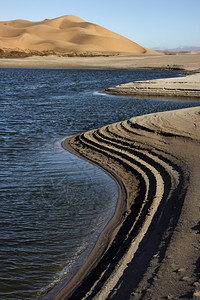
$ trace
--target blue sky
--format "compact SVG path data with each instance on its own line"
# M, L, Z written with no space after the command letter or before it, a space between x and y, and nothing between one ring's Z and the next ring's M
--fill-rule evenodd
M148 48L159 48L163 49L170 48L176 48L182 46L196 46L200 47L200 0L109 0L5 0L0 0L0 21L16 19L25 19L33 21L42 20L46 18L53 18L70 14L75 15L89 22L95 23L122 35Z

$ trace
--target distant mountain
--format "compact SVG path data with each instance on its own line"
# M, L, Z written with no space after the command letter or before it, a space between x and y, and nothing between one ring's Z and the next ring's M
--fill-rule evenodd
M157 47L158 48L154 47L153 50L167 51L178 52L184 51L183 52L187 51L185 52L196 51L200 51L200 46L184 46L186 47L181 46L180 47L174 48L166 48L162 49Z
M120 35L95 24L87 22L77 16L67 15L53 19L48 19L38 22L33 22L25 20L1 21L0 24L0 47L2 50L9 49L16 49L24 51L30 50L33 51L53 51L61 53L70 52L80 53L84 52L95 53L119 53L142 54L147 54L151 55L156 54L156 52L148 49Z

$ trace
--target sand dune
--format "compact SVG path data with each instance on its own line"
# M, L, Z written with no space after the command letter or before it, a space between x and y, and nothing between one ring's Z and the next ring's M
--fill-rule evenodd
M98 25L84 21L84 20L75 16L69 15L49 20L45 19L44 21L34 22L23 20L4 21L0 22L0 49L19 49L24 51L29 50L35 50L40 51L49 50L53 50L57 52L67 52L71 51L80 52L84 51L97 52L129 53L132 54L156 54L156 52L143 47L132 41L120 35Z

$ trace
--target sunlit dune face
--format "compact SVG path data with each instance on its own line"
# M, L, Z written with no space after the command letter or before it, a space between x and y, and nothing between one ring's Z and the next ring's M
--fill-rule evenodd
M154 51L149 50L122 36L95 24L87 22L80 18L75 16L69 15L53 19L46 19L40 22L33 22L25 20L17 20L0 22L0 48L5 48L25 50L38 50L36 51L52 50L59 52L75 51L79 52L83 51L106 52L118 52L137 54L153 54Z

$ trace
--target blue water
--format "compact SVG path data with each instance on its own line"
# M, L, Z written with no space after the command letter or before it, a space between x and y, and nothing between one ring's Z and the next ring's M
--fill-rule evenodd
M1 113L0 124L0 229L0 299L30 299L35 297L57 283L64 277L75 271L85 260L100 232L113 214L118 196L118 192L116 184L110 177L99 169L62 149L61 142L64 137L138 115L161 111L193 106L197 106L199 102L179 101L168 101L153 99L109 96L97 93L99 90L125 82L166 77L179 76L180 74L171 72L131 70L106 70L40 69L0 69L0 109Z

